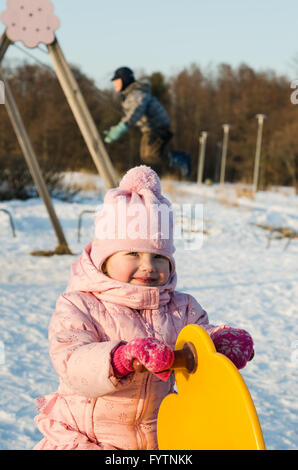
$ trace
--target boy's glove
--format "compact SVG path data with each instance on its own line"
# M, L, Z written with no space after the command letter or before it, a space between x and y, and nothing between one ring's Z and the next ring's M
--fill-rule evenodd
M222 353L231 360L238 369L244 368L247 362L252 359L254 354L253 345L253 341L249 333L241 329L236 329L225 325L217 328L210 334L210 336L215 346L217 352Z
M124 376L134 371L133 362L135 358L148 370L165 382L169 377L172 371L166 369L170 368L174 360L174 351L164 343L154 338L150 337L148 338L137 338L124 345L120 345L112 354L112 365L116 376Z
M104 140L106 143L110 143L116 140L123 134L128 131L129 128L128 127L124 122L120 121L117 125L113 126L108 130L105 130L104 132L105 136Z

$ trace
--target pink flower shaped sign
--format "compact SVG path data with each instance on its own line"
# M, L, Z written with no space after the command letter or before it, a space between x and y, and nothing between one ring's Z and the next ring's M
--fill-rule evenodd
M53 14L54 7L50 0L7 0L7 10L0 15L0 18L6 26L6 34L9 39L14 42L19 41L23 41L24 45L30 48L36 47L39 43L50 44L54 41L55 37L54 31L60 26L60 20Z

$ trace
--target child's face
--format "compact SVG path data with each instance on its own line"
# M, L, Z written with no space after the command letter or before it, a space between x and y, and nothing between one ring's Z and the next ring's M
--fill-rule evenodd
M170 261L165 257L161 255L152 253L130 252L121 251L114 254L107 259L102 268L103 272L111 278L119 281L136 285L153 286L162 286L168 281L170 274Z

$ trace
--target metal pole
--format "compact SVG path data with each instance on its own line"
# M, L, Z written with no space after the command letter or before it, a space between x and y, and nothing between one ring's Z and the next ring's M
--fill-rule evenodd
M263 126L263 122L266 115L262 114L257 114L256 117L258 120L258 125L257 140L256 145L255 162L254 166L253 185L253 191L256 192L258 187L259 171L260 160L261 154L262 136Z
M220 184L224 184L225 178L226 159L227 155L228 138L229 134L230 125L228 124L223 124L223 129L224 133L223 137L222 154L221 161L220 180Z
M11 42L6 35L6 33L5 31L0 40L0 64L8 48L11 43Z
M58 79L73 113L80 130L99 173L103 178L108 189L118 186L118 178L93 120L77 82L64 56L56 38L53 43L47 46L51 58L55 68Z
M39 166L36 156L32 147L23 122L9 85L5 80L3 76L1 66L0 69L0 77L5 85L5 105L10 118L18 140L33 179L37 188L38 192L44 203L48 212L49 217L53 227L59 243L60 253L67 254L65 253L72 254L68 247L64 234L56 214Z
M216 152L216 158L214 176L214 182L218 182L219 184L220 176L220 169L221 161L222 147L222 143L221 141L217 141L216 144L217 149Z
M202 184L203 173L205 156L206 144L207 137L208 133L206 131L202 131L199 140L200 144L200 148L198 166L197 184Z

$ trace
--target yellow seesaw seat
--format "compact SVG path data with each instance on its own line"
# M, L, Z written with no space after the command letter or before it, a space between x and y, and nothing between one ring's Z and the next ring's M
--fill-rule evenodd
M178 394L169 394L161 404L158 416L157 427L159 450L265 450L265 445L259 420L251 397L247 387L240 373L231 361L223 355L216 352L213 342L203 328L196 325L188 325L180 333L177 339L175 350L182 349L185 343L191 343L195 348L197 356L197 367L193 373L189 373L184 369L176 369L175 374Z

